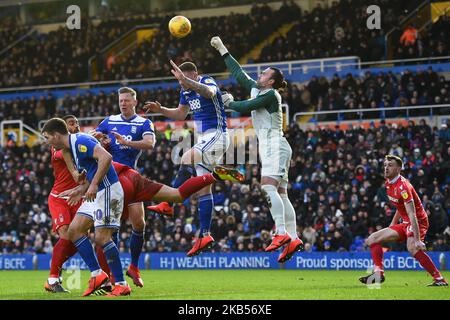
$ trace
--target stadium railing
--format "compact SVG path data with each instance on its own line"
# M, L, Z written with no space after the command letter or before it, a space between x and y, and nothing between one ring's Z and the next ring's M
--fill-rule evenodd
M358 73L363 72L372 68L387 68L398 67L398 73L403 69L412 69L415 67L423 67L422 64L431 64L439 62L436 66L439 66L441 70L435 70L436 72L450 70L450 56L431 57L425 58L374 61L362 62L355 55L350 57L341 57L322 59L271 62L267 63L247 64L242 66L245 71L251 74L255 74L261 71L264 66L278 66L287 76L297 74L306 76L306 78L316 75L326 75L330 73L353 72ZM77 83L36 86L15 87L9 88L0 88L0 94L7 93L15 93L30 91L53 90L64 89L62 90L82 88L79 91L97 88L104 90L111 88L111 90L116 89L118 84L125 85L153 84L155 86L160 86L164 83L178 84L174 80L173 76L161 77L100 81L85 82ZM229 71L228 72L212 73L210 75L219 79L229 75ZM416 65L405 65L405 63L415 63ZM448 65L443 63L447 61ZM302 80L306 79L303 76Z
M334 123L339 124L345 121L360 122L370 122L376 120L408 120L416 117L425 119L437 126L439 122L443 123L450 118L450 104L440 104L438 105L402 106L402 107L375 108L355 109L348 109L325 111L321 111L301 112L295 113L293 117L294 121L299 123L298 119L303 116L310 116L309 120L305 122L303 121L301 124L325 125Z

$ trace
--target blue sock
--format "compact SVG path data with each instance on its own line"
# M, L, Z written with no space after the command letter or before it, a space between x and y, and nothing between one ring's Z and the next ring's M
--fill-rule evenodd
M123 282L124 280L122 266L119 254L119 251L114 242L111 240L103 246L103 250L105 255L107 259L108 264L114 276L116 282Z
M80 255L84 261L88 266L91 272L101 269L94 251L94 249L88 238L86 236L82 236L81 238L74 242L74 244L76 247Z
M172 182L172 187L177 188L179 187L187 180L192 176L195 176L195 169L191 165L187 165L181 164L178 172L175 178Z
M142 251L142 249L144 241L144 232L138 232L132 229L132 233L130 239L130 246L131 260L131 264L135 266L136 267L138 267L139 258Z
M120 249L119 240L120 242L119 237L119 232L117 231L112 234L112 239L118 249L119 247Z
M199 236L202 237L204 233L206 233L210 231L211 222L213 210L213 199L212 194L205 194L207 195L200 196L198 202L199 200L198 208L200 220L200 232Z

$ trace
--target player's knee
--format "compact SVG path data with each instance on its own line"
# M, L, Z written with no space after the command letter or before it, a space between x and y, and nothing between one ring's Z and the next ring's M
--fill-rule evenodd
M98 246L102 247L111 240L111 236L110 236L106 234L100 234L96 233L95 236L95 242L96 246Z
M411 256L415 256L416 255L418 251L415 247L415 246L411 244L407 244L407 249Z
M377 236L378 235L372 234L366 239L366 243L369 247L370 246L380 241L377 240L379 240Z
M133 222L135 223L132 223L132 227L134 231L139 232L143 232L145 228L145 221L142 219L138 220Z
M84 234L84 233L75 226L70 226L68 229L67 233L68 239L72 242L74 242L81 238Z

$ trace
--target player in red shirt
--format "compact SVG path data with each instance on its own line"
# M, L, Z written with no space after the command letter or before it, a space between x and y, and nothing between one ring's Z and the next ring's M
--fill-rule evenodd
M45 290L53 293L62 292L66 293L70 291L63 288L60 278L61 269L63 264L66 260L77 252L77 249L69 239L68 234L68 228L82 202L70 206L65 198L58 197L62 193L79 185L74 179L67 167L63 157L62 150L57 151L51 146L51 162L55 179L53 187L48 198L48 205L52 220L52 230L60 236L53 249L49 277L44 286ZM68 115L63 118L66 122L71 133L76 133L80 131L78 120L73 115Z
M403 162L399 157L392 155L386 155L384 163L384 175L386 179L385 186L390 203L395 206L397 210L389 227L378 231L370 235L366 242L370 247L372 258L374 262L374 272L370 275L362 277L358 280L365 284L371 284L377 282L382 283L385 279L383 265L383 252L381 242L406 242L408 250L413 257L418 260L421 266L433 277L434 281L429 286L448 286L447 282L442 276L430 258L425 252L424 238L428 229L428 217L416 192L411 184L407 179L400 175L403 166ZM398 223L401 217L403 223Z

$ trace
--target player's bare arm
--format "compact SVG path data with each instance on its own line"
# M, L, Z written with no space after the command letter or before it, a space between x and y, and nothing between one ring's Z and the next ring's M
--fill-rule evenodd
M173 75L177 78L183 88L192 90L204 97L210 99L216 95L217 91L217 87L210 86L200 83L185 76L182 70L170 59L170 62L173 68L171 71Z
M82 199L84 195L89 187L89 183L86 179L85 182L81 184L74 188L61 192L58 196L61 198L67 198L67 201L68 205L73 206L79 203Z
M71 155L69 150L67 149L62 149L62 153L64 160L65 163L68 169L75 181L79 183L83 183L86 179L86 171L84 170L80 173L75 166Z
M407 202L406 204L405 202L405 207L409 217L413 233L414 234L415 246L417 250L426 250L425 244L421 241L420 236L419 227L417 219L416 214L414 203L414 200Z
M161 105L158 101L154 102L150 101L145 103L144 108L147 112L160 113L166 117L171 119L178 120L182 120L186 119L190 109L188 105L179 104L177 108L169 108L162 106Z
M93 157L97 160L98 168L90 184L88 189L85 194L86 201L94 201L97 193L99 184L107 173L111 164L112 160L111 154L106 151L102 146L96 145L94 149Z
M155 135L151 134L148 134L144 136L142 140L138 141L129 141L123 138L120 134L116 132L112 132L112 133L115 137L118 143L127 146L137 149L146 150L150 150L154 148L156 140Z
M392 226L398 224L398 222L401 216L399 212L397 210L390 224L390 226Z

